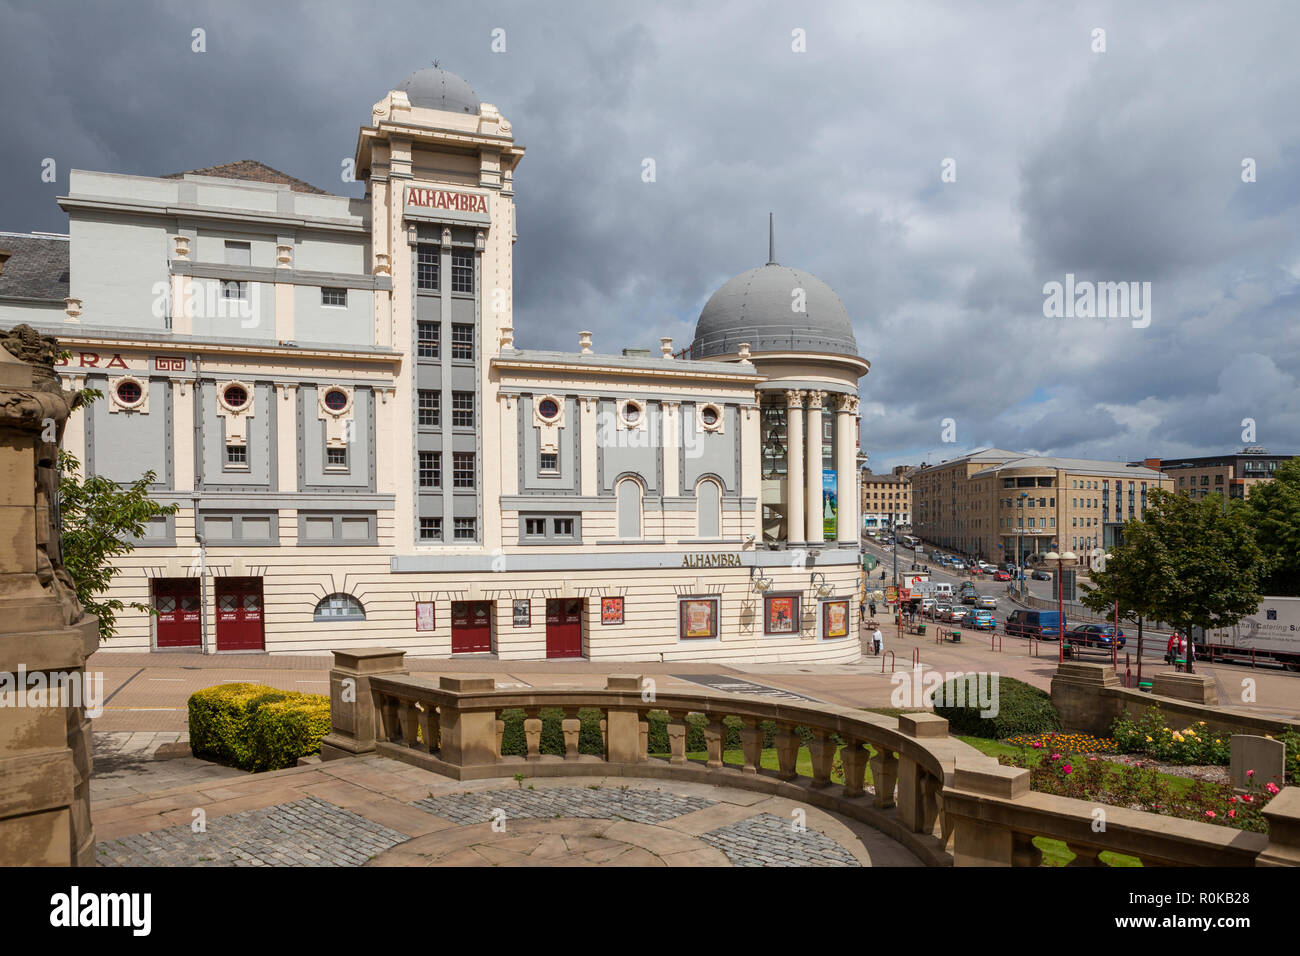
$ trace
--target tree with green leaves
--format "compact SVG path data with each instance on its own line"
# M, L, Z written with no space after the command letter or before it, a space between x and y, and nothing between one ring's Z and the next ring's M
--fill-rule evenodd
M150 498L148 489L156 476L151 470L132 483L122 485L101 475L82 476L80 462L70 452L59 450L59 510L63 563L74 582L78 598L87 611L98 616L101 639L108 640L116 632L116 614L128 607L153 614L150 605L105 597L113 578L121 571L115 560L135 550L131 539L142 536L150 519L176 514L177 504L164 505Z
M1095 610L1107 610L1118 600L1123 618L1162 621L1186 634L1197 627L1207 631L1230 627L1257 609L1261 596L1260 583L1265 567L1264 556L1256 543L1248 509L1238 501L1226 508L1218 498L1198 499L1157 489L1150 492L1144 519L1125 523L1123 543L1115 548L1105 570L1093 575L1094 588L1085 589L1084 604Z
M1300 596L1300 457L1280 464L1272 480L1255 485L1245 503L1255 531L1256 540L1263 554L1265 567L1260 586L1263 594L1278 596Z

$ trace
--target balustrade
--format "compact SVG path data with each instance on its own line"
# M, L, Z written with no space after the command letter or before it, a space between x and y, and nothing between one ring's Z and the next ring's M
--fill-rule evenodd
M1107 850L1133 855L1152 865L1300 865L1300 788L1285 789L1264 812L1275 823L1272 843L1266 835L1114 807L1108 808L1106 830L1093 830L1095 803L1029 791L1029 771L1006 766L948 735L947 720L927 712L888 717L851 708L713 692L677 691L643 699L640 676L613 675L604 688L506 689L483 677L442 677L437 681L405 675L399 651L370 666L365 693L352 702L336 696L327 759L374 751L458 779L509 777L520 771L533 775L664 775L773 793L830 810L880 828L931 864L1032 866L1042 862L1032 838L1040 835L1063 841L1075 856L1072 866L1103 865L1098 855ZM584 711L598 711L601 754L583 753ZM522 711L523 756L502 754L507 723ZM796 768L801 747L808 749L812 777L801 777ZM332 683L356 672L354 656L331 674ZM551 711L558 711L562 751L553 730L545 730ZM775 750L776 770L763 768L764 742ZM703 760L690 756L692 733L703 742ZM741 763L727 763L729 734ZM649 752L653 724L658 742L663 755ZM874 799L866 800L868 767Z

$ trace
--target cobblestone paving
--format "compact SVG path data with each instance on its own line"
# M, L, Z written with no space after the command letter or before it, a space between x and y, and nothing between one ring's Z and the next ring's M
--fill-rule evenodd
M97 860L101 866L359 866L373 856L407 840L407 836L330 803L314 798L307 798L296 802L221 816L208 821L206 833L193 833L189 823L97 844Z
M699 838L722 851L735 866L756 867L771 866L861 866L857 859L833 840L814 830L798 831L793 828L793 819L784 819L773 814L762 813L703 834Z
M431 797L415 801L411 804L445 819L464 825L490 822L494 808L504 810L507 819L571 817L598 819L624 819L636 823L656 824L717 804L704 798L680 796L656 790L589 788L569 787L532 790L499 790Z

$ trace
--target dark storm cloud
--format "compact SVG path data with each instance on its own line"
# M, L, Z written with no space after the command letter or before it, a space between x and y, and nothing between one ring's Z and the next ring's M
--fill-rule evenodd
M1217 452L1239 444L1242 417L1256 419L1260 441L1279 451L1299 451L1300 143L1300 74L1293 48L1300 12L1290 4L1108 3L1077 11L1036 4L658 4L200 3L0 3L1 230L66 229L56 202L72 167L154 175L253 157L338 194L361 195L339 175L373 103L405 75L437 58L503 111L528 151L517 175L516 328L519 345L575 348L577 330L592 329L598 351L655 345L662 334L686 345L706 297L730 276L765 261L767 211L777 214L777 260L819 274L844 298L872 373L863 381L863 447L878 470L919 456L950 457L980 444L1116 459ZM1152 281L1153 322L1140 330L1122 320L1044 319L1042 285L1070 273L1100 281ZM44 158L58 162L57 184L39 181ZM506 30L507 53L491 52L491 30ZM1092 29L1106 29L1107 52L1090 50ZM793 29L807 31L807 53L791 52ZM940 182L943 159L956 160L957 182ZM206 30L207 53L191 52L192 30ZM1241 162L1254 159L1259 181L1242 183ZM958 443L943 442L944 420L956 422ZM656 181L641 180L645 159L655 160Z

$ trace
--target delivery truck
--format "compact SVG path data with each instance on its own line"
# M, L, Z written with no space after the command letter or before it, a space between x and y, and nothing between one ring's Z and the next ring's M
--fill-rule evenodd
M1257 611L1231 627L1193 634L1198 659L1206 660L1254 663L1273 661L1283 664L1290 670L1300 670L1300 597L1266 597L1262 598Z

